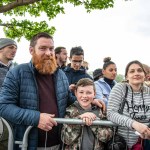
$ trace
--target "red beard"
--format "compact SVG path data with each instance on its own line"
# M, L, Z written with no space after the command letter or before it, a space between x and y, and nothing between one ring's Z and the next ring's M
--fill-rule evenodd
M45 75L48 74L52 74L56 71L57 67L56 61L54 56L46 56L45 54L41 56L38 56L38 55L34 53L32 56L32 60L35 67L38 71L40 73Z

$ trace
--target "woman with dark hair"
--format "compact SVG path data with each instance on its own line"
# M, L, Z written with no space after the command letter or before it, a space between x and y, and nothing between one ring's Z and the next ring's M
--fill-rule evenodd
M97 68L99 69L95 69L93 72L93 80L96 81L103 77L102 70L103 69Z
M117 70L116 65L113 61L112 62L110 57L106 57L105 59L104 57L104 64L102 70L103 78L101 78L97 81L95 82L96 90L96 98L99 99L103 100L104 101L106 106L107 106L108 100L109 95L111 90L116 83L115 79L117 74Z
M108 120L109 120L119 125L118 128L118 134L122 136L125 139L129 149L133 150L139 138L139 136L144 139L150 139L150 129L147 125L149 124L150 120L150 88L144 84L145 76L146 74L144 69L142 63L136 60L128 63L126 67L125 72L126 83L117 83L111 91L109 98L107 110L107 114ZM119 114L118 111L121 105L122 107L123 105L123 114ZM124 99L126 91L127 91L127 94L126 99ZM134 133L137 131L138 135Z

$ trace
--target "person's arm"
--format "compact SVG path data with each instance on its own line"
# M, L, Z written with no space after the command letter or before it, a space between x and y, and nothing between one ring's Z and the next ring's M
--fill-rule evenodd
M98 99L95 98L92 102L92 104L97 106L101 108L102 108L103 112L106 112L106 106L104 102L102 100Z
M105 103L106 106L108 102L108 101L107 97L104 96L101 86L98 84L101 84L97 81L93 83L95 83L96 92L96 96L94 96L98 99L99 99Z
M75 102L77 100L76 95L75 97L69 89L68 90L68 95L67 106L69 106Z
M124 126L129 128L132 129L132 127L133 119L129 117L122 114L119 114L118 111L125 95L125 85L124 87L123 83L119 83L115 85L111 91L109 97L107 111L107 116L108 120L109 120L121 126Z
M80 135L82 126L81 125L67 124L63 124L62 130L61 132L61 136L62 142L68 145L70 145L75 139L76 141L76 138ZM80 118L78 117L79 115L79 114L76 108L75 107L69 106L66 111L65 119L66 118Z
M0 93L0 116L11 122L15 123L16 124L21 124L26 125L37 126L39 121L40 116L40 112L36 110L27 109L19 107L20 99L19 94L20 96L20 90L19 80L22 80L17 77L15 78L13 70L10 70L7 74L3 84L3 86Z
M54 119L55 115L54 114L40 113L40 117L38 125L38 128L42 129L40 130L48 131L52 129L54 127L52 126L57 126L57 123Z
M84 113L80 115L79 114L79 118L83 120L83 123L84 121L87 126L91 126L93 122L96 118L96 115L94 113L90 112L85 112L87 113Z
M142 123L135 121L133 121L132 126L133 129L139 133L140 133L140 137L144 139L150 139L150 128L146 125Z

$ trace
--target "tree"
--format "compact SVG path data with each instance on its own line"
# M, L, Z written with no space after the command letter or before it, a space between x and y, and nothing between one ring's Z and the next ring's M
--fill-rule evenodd
M111 7L113 7L114 1L115 0L1 0L0 3L0 13L4 15L5 16L10 16L13 18L12 19L8 21L4 21L3 19L0 19L0 26L3 26L3 29L6 36L13 39L17 38L18 42L22 37L25 37L28 41L35 34L39 32L39 31L43 32L47 32L53 35L56 29L53 26L49 27L50 23L45 21L46 20L39 21L39 16L40 18L41 14L46 15L49 21L56 17L60 13L64 14L65 12L63 5L63 4L67 3L71 3L75 6L83 5L87 11L88 12L90 12L95 9L100 9L98 10L105 9ZM32 20L26 18L29 16L34 17L34 21L30 21Z
M124 81L124 76L120 74L118 74L115 80L118 82L120 82Z

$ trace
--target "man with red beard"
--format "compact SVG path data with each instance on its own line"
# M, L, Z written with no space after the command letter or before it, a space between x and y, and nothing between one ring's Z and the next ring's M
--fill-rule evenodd
M36 34L31 40L30 43L30 52L32 56L31 62L19 65L13 69L9 71L4 82L0 95L0 116L1 116L13 123L14 131L15 131L14 136L15 140L22 141L23 136L27 126L34 126L31 131L28 138L28 150L44 150L47 146L48 150L55 150L59 149L60 141L60 127L54 119L54 117L58 118L63 118L65 114L66 107L68 102L71 103L75 101L74 97L70 94L68 80L64 73L61 69L57 69L57 65L55 60L54 51L54 42L52 36L44 32ZM16 144L13 149L18 150L19 148Z

